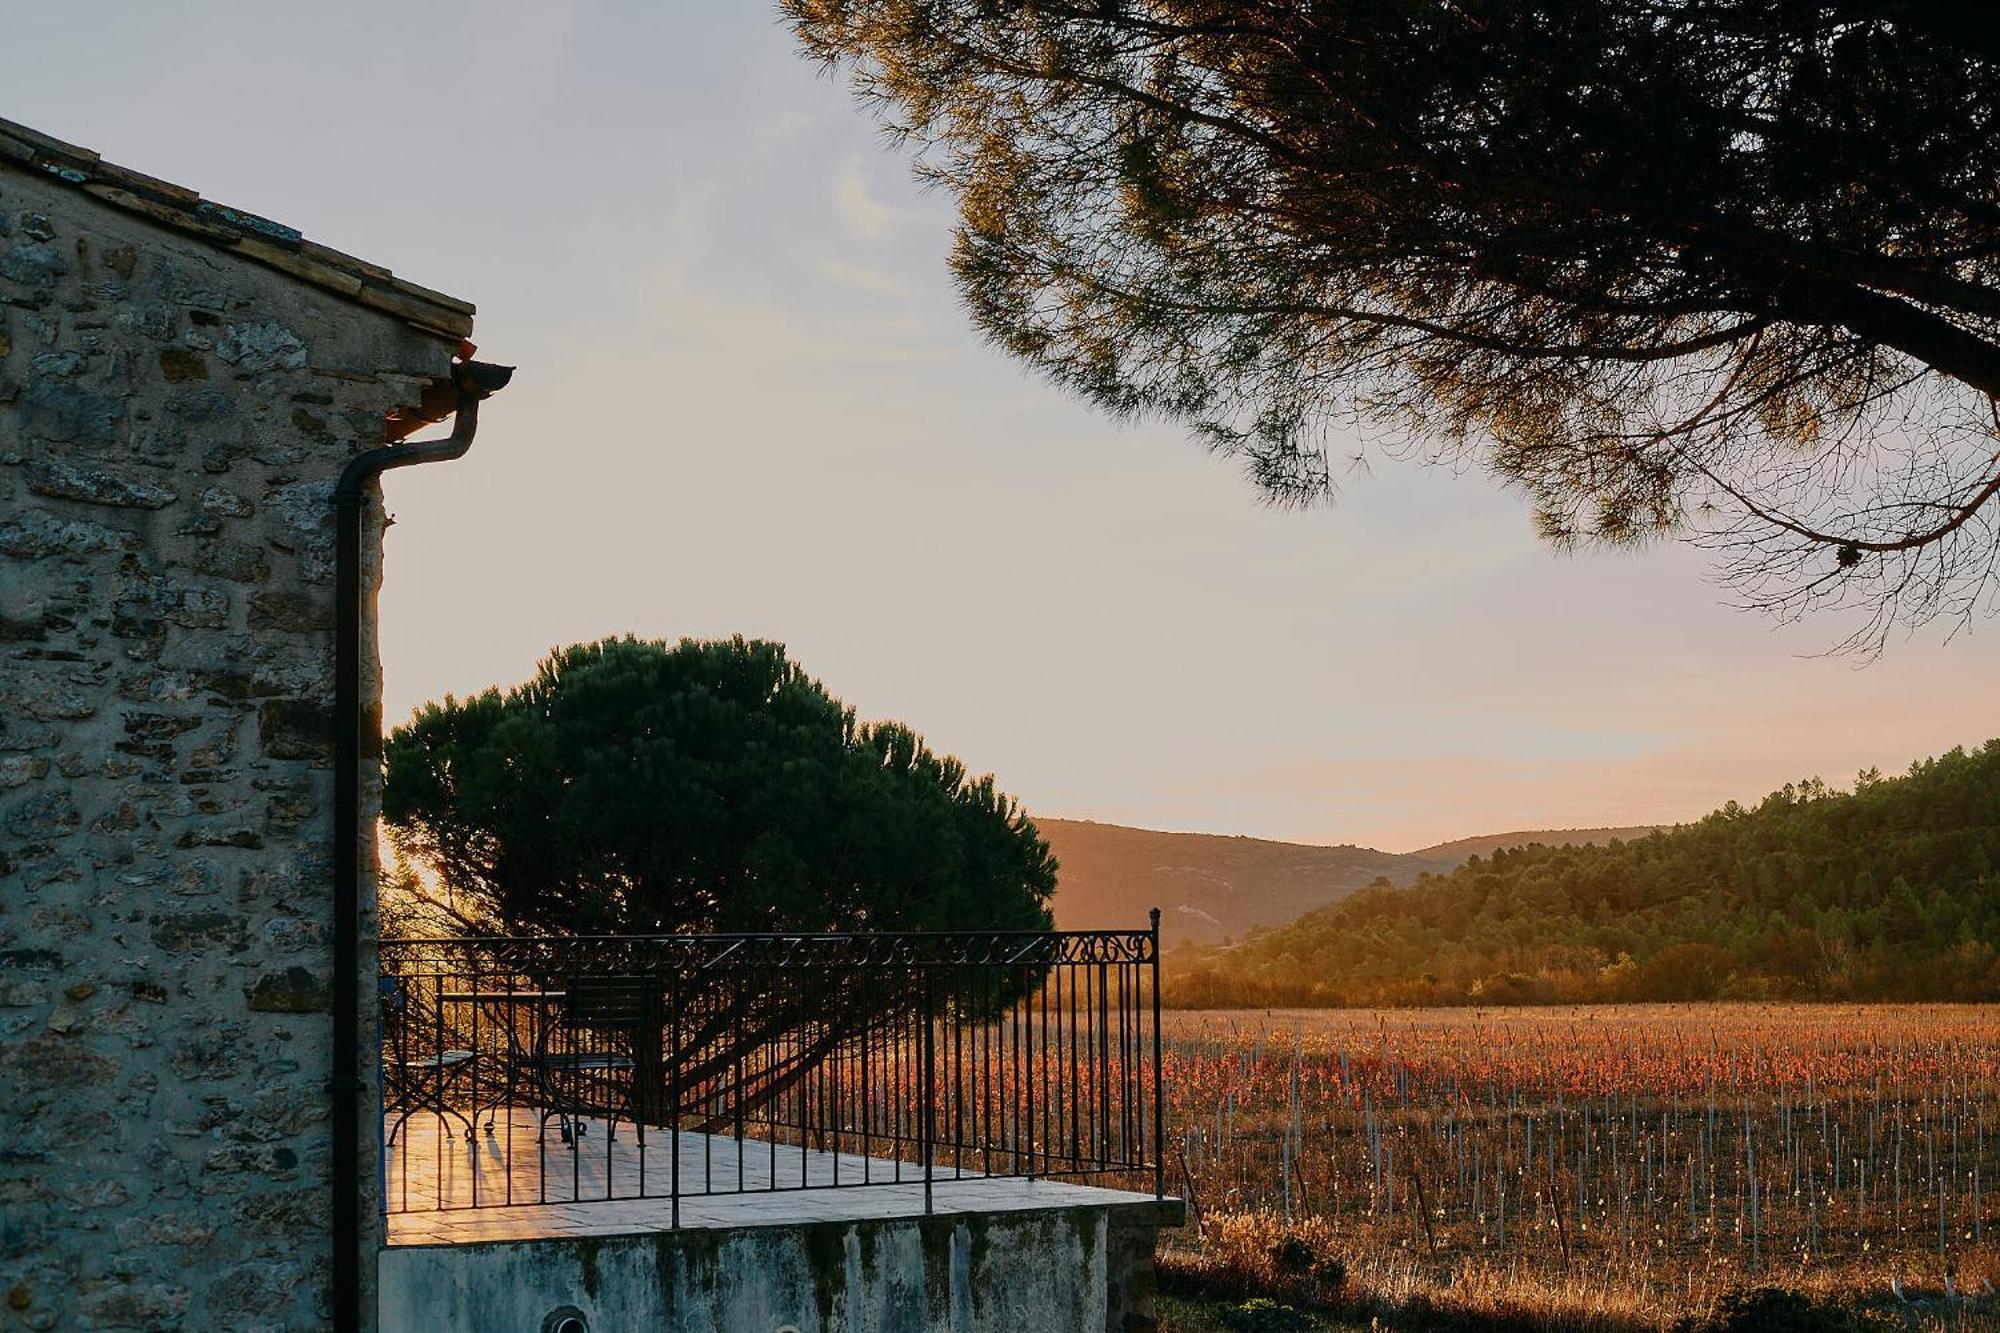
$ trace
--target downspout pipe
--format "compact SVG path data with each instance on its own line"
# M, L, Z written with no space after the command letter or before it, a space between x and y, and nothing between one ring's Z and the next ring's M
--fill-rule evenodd
M508 383L513 368L463 360L452 367L457 399L453 428L448 439L372 449L348 461L333 491L337 518L334 758L333 1050L331 1078L333 1263L332 1326L338 1333L362 1331L361 1095L366 1083L361 1077L360 895L362 710L361 706L362 536L365 502L370 484L388 469L460 459L470 448L477 429L479 402Z

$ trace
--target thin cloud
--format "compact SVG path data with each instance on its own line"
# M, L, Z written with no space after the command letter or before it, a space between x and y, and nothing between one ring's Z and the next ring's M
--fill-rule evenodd
M871 268L853 265L830 259L819 261L818 271L824 277L840 285L868 293L897 298L908 298L911 294L910 288L894 276Z
M876 239L886 235L891 219L891 211L872 197L863 178L858 160L849 157L842 165L836 178L834 190L835 208L843 224L852 235L867 239Z

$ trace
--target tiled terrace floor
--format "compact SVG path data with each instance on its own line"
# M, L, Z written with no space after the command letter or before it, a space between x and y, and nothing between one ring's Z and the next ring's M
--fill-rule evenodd
M630 1124L620 1124L614 1140L602 1122L592 1122L577 1151L562 1143L554 1127L537 1143L538 1112L518 1107L495 1115L492 1135L481 1130L469 1144L459 1126L426 1113L412 1116L385 1155L389 1244L398 1245L623 1234L670 1229L673 1135L650 1129L642 1152ZM680 1225L684 1228L720 1228L912 1216L925 1211L921 1167L879 1158L817 1152L747 1140L683 1132L680 1136ZM1055 1181L980 1175L969 1157L962 1169L947 1162L934 1166L933 1201L937 1213L1016 1211L1107 1203L1150 1202L1152 1196Z

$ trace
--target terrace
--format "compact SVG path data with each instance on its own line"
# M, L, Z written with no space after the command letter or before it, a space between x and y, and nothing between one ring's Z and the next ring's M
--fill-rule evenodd
M1157 920L1148 931L389 940L381 945L384 1251L381 1268L383 1327L528 1327L565 1309L595 1328L665 1307L730 1310L801 1298L859 1306L929 1286L966 1307L1041 1299L1052 1326L1117 1327L1147 1299L1135 1254L1150 1258L1153 1229L1180 1216L1163 1187ZM630 1290L609 1291L592 1275L608 1242L631 1260ZM903 1257L869 1266L852 1256L902 1246ZM690 1263L719 1244L735 1263ZM837 1275L825 1271L827 1252L843 1255Z

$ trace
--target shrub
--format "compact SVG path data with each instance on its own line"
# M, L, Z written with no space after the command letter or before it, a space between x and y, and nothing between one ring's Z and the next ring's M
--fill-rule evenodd
M1291 1276L1302 1276L1310 1272L1318 1256L1313 1248L1303 1237L1293 1233L1282 1236L1270 1246L1269 1255L1272 1264L1278 1273Z
M1273 1297L1307 1306L1325 1305L1339 1298L1348 1278L1345 1264L1334 1252L1335 1236L1331 1225L1324 1217L1308 1217L1289 1222L1270 1212L1213 1213L1204 1217L1200 1250L1163 1253L1157 1267L1163 1292L1209 1298Z
M1682 1319L1676 1326L1676 1333L1879 1333L1898 1326L1877 1316L1827 1300L1776 1288L1760 1288L1728 1294L1705 1319Z
M1238 1333L1310 1333L1318 1327L1312 1319L1291 1306L1260 1297L1251 1299L1223 1312L1222 1319L1227 1326Z

